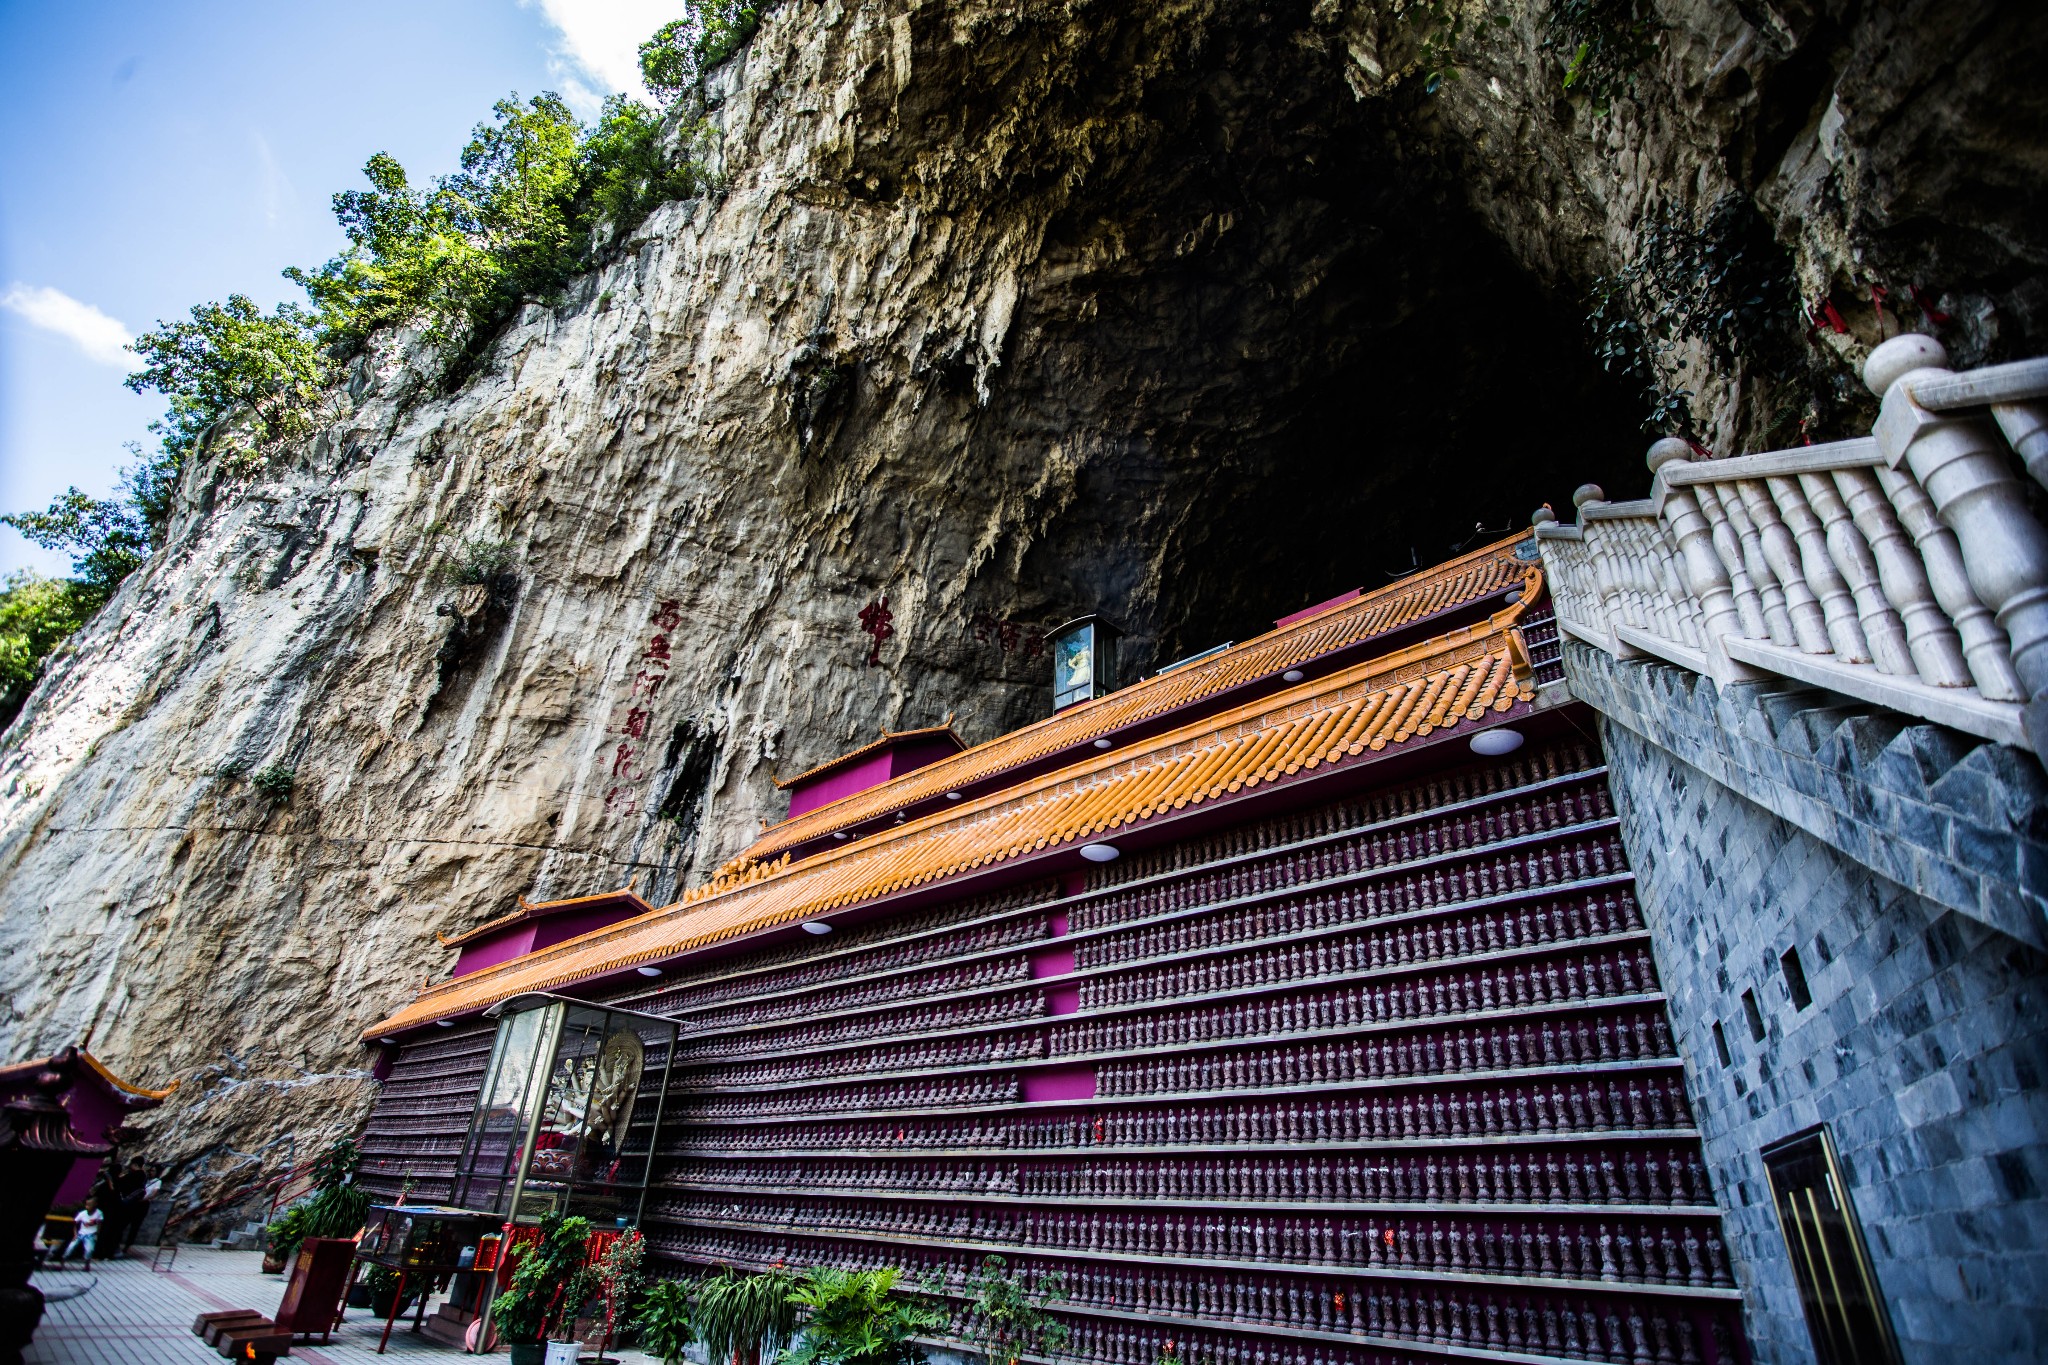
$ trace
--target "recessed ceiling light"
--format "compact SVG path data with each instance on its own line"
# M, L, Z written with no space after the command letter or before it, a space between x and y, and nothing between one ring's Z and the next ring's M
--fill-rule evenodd
M1303 670L1297 668L1286 670L1282 675L1283 681L1290 683L1298 683L1304 680L1306 675Z
M1500 728L1485 731L1472 737L1470 744L1472 751L1483 756L1500 756L1513 752L1524 744L1524 736L1514 729Z
M450 1028L454 1026L454 1021L449 1019L439 1019L435 1021L437 1027L446 1028Z
M963 799L963 794L958 791L950 791L945 794L945 798L949 801L959 801Z
M808 921L803 923L801 927L810 934L822 936L832 932L832 925L819 921Z
M637 973L644 977L655 978L659 977L662 973L660 968L647 965L643 965L636 968Z
M1106 738L1098 738L1093 741L1093 747L1099 750L1106 750L1112 747L1112 740Z
M1097 863L1108 863L1120 857L1120 850L1113 845L1105 843L1092 843L1081 846L1079 852L1084 859Z
M379 1042L385 1045L397 1045L399 1041L395 1038L389 1037L380 1037Z

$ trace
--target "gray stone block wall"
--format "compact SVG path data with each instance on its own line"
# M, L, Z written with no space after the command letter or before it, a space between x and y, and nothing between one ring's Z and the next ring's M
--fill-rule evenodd
M1573 691L1600 707L1613 787L1720 1199L1759 1361L1785 1365L1814 1359L1759 1149L1822 1121L1832 1129L1905 1359L1913 1365L1980 1365L2048 1360L2048 954L1964 911L2000 901L2013 916L2037 903L2043 881L2019 879L2044 821L2040 769L2027 757L1948 734L1843 710L1834 698L1714 686L1664 665L1623 664L1598 656L1567 660ZM1819 752L1836 782L1830 795L1800 794L1797 823L1741 791L1824 789L1796 768ZM1973 790L1959 823L2006 839L1954 839L1958 813L1925 795L1959 767ZM1947 816L1943 826L1891 829L1900 787ZM1796 950L1812 1003L1796 1006L1780 957ZM1873 864L1925 873L1918 891L1873 870ZM1741 996L1752 991L1766 1034L1754 1040ZM1718 1022L1733 1058L1722 1065L1712 1031ZM1842 755L1860 743L1861 769ZM1868 770L1889 767L1888 786Z

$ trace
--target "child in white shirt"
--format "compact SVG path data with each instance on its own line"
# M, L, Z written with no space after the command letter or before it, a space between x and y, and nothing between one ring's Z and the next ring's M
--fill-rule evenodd
M105 1216L98 1208L96 1199L89 1198L82 1209L73 1218L73 1237L58 1258L60 1263L68 1259L74 1250L83 1248L83 1268L89 1270L95 1253L97 1237Z

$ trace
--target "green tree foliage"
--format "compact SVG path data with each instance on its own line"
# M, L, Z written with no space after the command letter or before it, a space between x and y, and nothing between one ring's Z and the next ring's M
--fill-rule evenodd
M125 381L138 394L154 389L168 398L167 417L150 428L160 435L161 449L148 468L152 486L137 490L148 498L145 517L160 527L168 512L169 492L166 485L222 419L240 410L252 419L259 449L300 437L310 429L312 411L329 376L327 363L315 341L316 321L303 308L287 303L267 315L248 297L236 294L225 303L195 305L188 321L162 322L136 339L132 347L146 364Z
M85 622L103 599L81 583L16 572L0 583L0 729L11 723L34 686L50 653Z
M1596 113L1605 114L1616 97L1631 92L1641 69L1654 56L1664 25L1657 19L1652 0L1552 0L1544 46L1569 53L1562 83L1565 90L1588 97Z
M1047 1311L1047 1306L1066 1298L1063 1274L1056 1272L1045 1274L1034 1272L1025 1278L1010 1270L1004 1257L990 1254L966 1286L975 1306L968 1333L990 1365L1010 1365L1024 1354L1052 1357L1065 1345L1070 1333L1066 1324Z
M587 1218L550 1213L540 1219L540 1240L524 1249L505 1290L492 1301L491 1318L508 1342L529 1343L541 1341L565 1317L572 1320L588 1293L576 1293L576 1286L588 1275L584 1263L591 1224Z
M571 278L600 259L606 246L660 204L701 190L701 169L666 143L667 126L657 111L622 97L608 101L595 125L584 129L558 95L544 94L524 102L511 98L494 105L494 119L476 126L457 171L426 188L415 187L398 161L380 152L364 168L372 188L337 194L333 204L351 247L315 271L287 270L314 302L322 338L337 354L352 350L380 328L417 325L443 354L449 381L464 376L496 329L526 302L552 302ZM677 134L687 144L694 125Z
M361 1158L354 1140L345 1137L336 1140L315 1164L315 1188L307 1198L289 1207L267 1227L271 1253L289 1260L307 1238L351 1237L361 1230L368 1213L369 1197L353 1180Z
M821 1266L808 1272L790 1295L790 1302L809 1312L800 1341L782 1353L776 1365L915 1365L926 1357L913 1338L944 1330L949 1314L931 1302L898 1292L902 1273L894 1268L852 1272Z
M333 206L349 243L346 252L316 269L284 272L307 292L310 308L287 303L266 314L246 295L196 306L188 319L160 323L132 344L144 365L126 380L136 392L156 391L168 399L154 454L139 455L116 498L98 499L72 488L43 511L0 516L35 544L71 554L77 578L68 602L89 614L162 542L182 470L229 422L248 439L227 466L240 473L311 429L318 404L345 359L382 328L418 327L440 355L443 382L454 383L470 373L498 329L526 302L549 302L662 203L703 192L706 179L691 152L705 133L702 122L620 98L609 100L593 125L582 126L558 95L503 99L473 132L455 173L420 187L388 153L372 155L364 169L370 187L336 194ZM692 70L730 55L758 23L758 8L725 0L687 0Z
M74 487L58 497L45 511L10 514L0 518L37 546L71 554L76 578L72 581L95 611L127 575L142 563L153 546L154 529L144 517L134 497L123 501L95 499Z
M701 95L704 75L733 55L754 34L766 6L756 0L684 0L682 17L665 25L638 49L643 83L665 106L685 95Z
M683 1281L662 1280L650 1285L641 1300L635 1322L641 1348L656 1356L666 1365L675 1365L683 1360L687 1348L696 1338L690 1299L691 1287Z
M1645 225L1628 262L1618 273L1595 280L1587 300L1595 354L1606 369L1640 385L1647 432L1692 434L1691 392L1670 387L1664 378L1678 365L1683 347L1694 344L1720 369L1727 372L1747 363L1753 372L1784 378L1801 370L1797 328L1798 297L1789 257L1751 201L1731 193L1700 214L1670 207Z
M160 437L157 451L147 456L131 445L139 461L124 471L122 497L100 500L72 487L41 511L0 515L0 520L40 547L70 554L75 577L68 586L70 630L83 623L154 550L169 522L180 472L216 426L231 414L247 414L257 446L251 455L304 434L328 373L306 311L286 304L267 316L248 298L235 294L224 304L197 305L188 320L160 323L131 346L145 364L125 381L137 393L154 390L168 398L166 416L150 428Z

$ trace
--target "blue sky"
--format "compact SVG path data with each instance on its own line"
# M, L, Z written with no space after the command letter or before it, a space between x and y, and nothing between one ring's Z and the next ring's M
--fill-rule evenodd
M556 89L588 116L606 91L634 86L634 47L681 8L676 0L198 0L0 0L0 344L0 512L40 508L71 484L104 497L161 410L158 396L130 394L121 383L135 359L119 349L128 337L199 302L244 292L265 306L301 295L279 274L286 265L318 265L344 245L328 204L334 191L361 186L361 166L373 151L391 151L418 180L450 170L469 130L499 97ZM66 574L69 562L0 527L0 570Z

